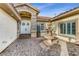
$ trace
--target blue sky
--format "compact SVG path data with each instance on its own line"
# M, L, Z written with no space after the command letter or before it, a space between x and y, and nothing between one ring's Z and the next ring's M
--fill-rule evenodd
M33 6L38 8L40 11L39 15L44 16L48 16L53 17L61 13L74 8L77 7L79 7L79 3L32 3Z

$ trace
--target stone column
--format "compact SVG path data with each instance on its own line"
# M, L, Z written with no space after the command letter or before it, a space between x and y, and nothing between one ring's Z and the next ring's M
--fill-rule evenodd
M31 37L37 37L37 16L34 14L32 14L31 19Z

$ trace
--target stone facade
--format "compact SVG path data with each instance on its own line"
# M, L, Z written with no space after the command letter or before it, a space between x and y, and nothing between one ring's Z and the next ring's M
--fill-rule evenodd
M37 9L33 8L30 4L14 4L15 7L19 14L21 11L29 12L31 15L31 20L30 18L31 26L31 37L36 37L37 35L36 36L37 28L36 30L37 22L37 17L38 13L39 13ZM22 21L22 20L21 19L21 21Z

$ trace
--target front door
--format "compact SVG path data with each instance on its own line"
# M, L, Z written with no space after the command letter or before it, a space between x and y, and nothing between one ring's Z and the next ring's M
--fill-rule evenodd
M23 20L22 22L21 20L21 34L31 34L31 22L27 20Z

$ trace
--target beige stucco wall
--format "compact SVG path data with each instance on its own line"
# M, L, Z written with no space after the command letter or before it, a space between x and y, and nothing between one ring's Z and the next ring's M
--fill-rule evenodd
M52 28L54 28L55 32L60 39L68 42L72 42L75 43L78 39L79 41L79 15L78 14L73 16L72 16L64 18L65 19L60 19L56 21L53 21L52 24ZM63 22L74 21L72 20L76 21L76 36L70 36L60 35L59 30L59 23Z
M17 21L13 18L10 16L5 12L1 9L0 10L0 52L3 50L10 44L17 38Z

